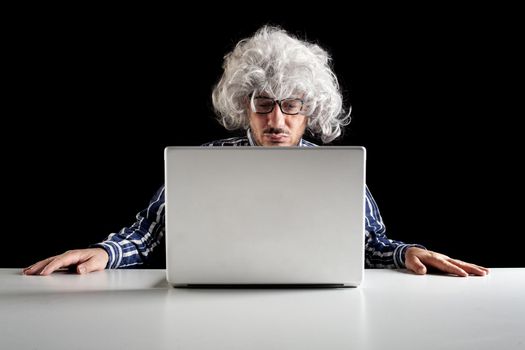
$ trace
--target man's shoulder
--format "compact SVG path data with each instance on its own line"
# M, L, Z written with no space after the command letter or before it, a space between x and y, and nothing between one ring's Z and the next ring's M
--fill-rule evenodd
M304 147L317 147L318 145L309 141L308 141L304 139L302 139L301 142L301 146Z
M250 146L249 138L245 137L232 137L230 138L222 139L209 142L206 143L201 146L208 147L212 147L233 146Z
M234 146L251 146L249 138L245 136L241 136L239 137L234 137L223 139L213 141L202 144L203 147L211 147ZM302 139L300 147L317 147L318 145L309 141Z

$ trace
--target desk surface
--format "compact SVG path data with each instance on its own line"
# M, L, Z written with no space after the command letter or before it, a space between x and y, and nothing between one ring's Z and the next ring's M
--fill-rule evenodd
M82 276L60 273L46 277L21 275L18 269L0 269L0 349L192 349L386 349L525 349L525 268L515 269L492 269L490 276L462 278L438 275L416 276L405 271L387 270L366 270L364 283L359 288L339 289L176 289L167 286L164 270L107 270Z

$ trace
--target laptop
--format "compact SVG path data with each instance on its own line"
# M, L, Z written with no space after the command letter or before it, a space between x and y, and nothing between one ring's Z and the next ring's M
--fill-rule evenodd
M315 286L356 287L362 282L364 270L365 162L366 152L364 147L300 147L167 147L165 151L166 249L167 281L175 287L210 286Z

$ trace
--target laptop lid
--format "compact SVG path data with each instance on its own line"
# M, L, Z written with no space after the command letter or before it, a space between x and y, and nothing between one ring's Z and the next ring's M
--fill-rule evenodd
M266 148L260 147L166 147L165 155L167 280L176 287L198 284L320 284L356 286L362 281L364 267L365 151L364 147L313 147L309 148L287 147Z

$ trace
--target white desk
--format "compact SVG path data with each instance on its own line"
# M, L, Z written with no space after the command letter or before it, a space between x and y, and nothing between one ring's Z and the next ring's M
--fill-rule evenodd
M60 273L47 277L20 275L20 270L0 268L0 349L189 349L193 350L204 349L328 349L483 349L498 350L525 349L525 268L519 269L492 269L490 276L461 278L435 275L417 276L402 271L384 270L366 270L364 285L350 289L239 289L173 289L166 284L164 270L108 270L81 276Z

